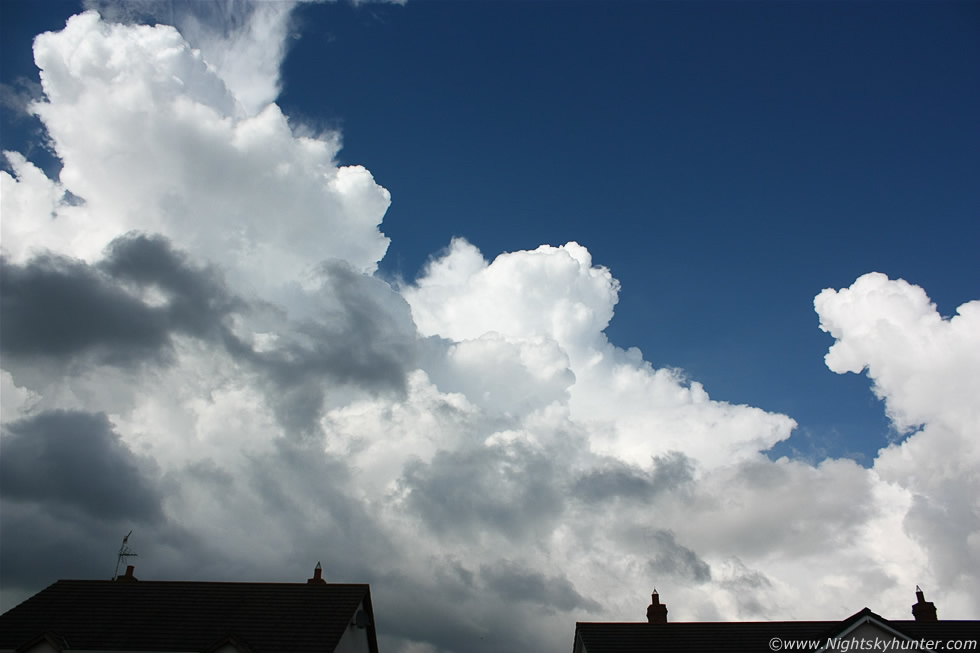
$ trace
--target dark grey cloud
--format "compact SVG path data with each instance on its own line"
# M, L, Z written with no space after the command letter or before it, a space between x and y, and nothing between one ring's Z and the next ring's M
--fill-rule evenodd
M973 580L965 571L975 568L977 557L976 548L970 544L976 540L975 534L980 532L980 513L976 506L976 495L972 493L968 483L952 481L946 481L947 491L942 502L920 495L913 496L910 507L903 520L903 529L933 554L934 566L938 580L945 587L961 587L965 589L972 587Z
M560 576L547 576L528 567L508 560L504 560L480 567L480 577L488 589L510 602L526 602L566 612L579 608L589 610L601 610L600 604L579 594L567 578Z
M141 290L151 288L162 291L167 300L164 310L167 325L170 329L202 338L226 334L221 321L232 312L247 307L243 301L231 295L218 273L209 268L193 266L186 254L173 248L169 240L162 236L130 233L111 242L106 250L106 256L99 268L118 281L131 283Z
M76 509L93 518L114 520L123 519L146 522L162 517L161 497L155 482L148 474L156 471L152 460L136 456L122 441L105 414L76 411L55 410L19 420L6 425L1 436L3 454L0 458L0 494L6 499L47 505L55 504Z
M675 534L669 530L657 530L647 535L651 552L655 552L648 564L649 569L653 577L665 575L699 583L709 582L711 578L711 567L691 549L684 546L677 542Z
M384 282L352 270L345 262L327 262L321 268L322 288L312 300L316 306L313 317L293 321L278 307L253 305L230 292L217 270L195 264L164 237L133 232L114 240L106 249L102 260L94 264L45 253L20 264L0 260L0 350L13 361L8 370L41 358L58 363L82 361L128 368L148 361L164 364L172 361L174 335L185 335L224 347L234 358L252 367L267 384L269 400L280 422L291 432L314 433L330 384L352 384L372 391L403 393L408 371L416 366L416 332L408 304ZM230 328L231 316L264 319L269 331L278 338L272 347L259 351L237 337Z
M338 381L353 381L370 387L403 390L408 369L414 363L416 332L408 304L384 282L357 272L344 262L338 261L325 264L321 269L324 286L319 293L320 311L315 319L304 319L295 325L291 338L281 347L258 359L283 377L329 374Z
M167 330L160 311L148 306L105 279L101 273L84 263L52 255L42 255L21 266L3 260L0 265L0 350L7 356L32 356L65 357L91 352L106 363L123 363L155 356L167 343Z
M435 582L451 599L461 601L473 595L476 590L476 573L467 568L463 563L456 559L444 560L433 569L432 577Z
M773 587L772 581L762 572L748 568L740 559L734 557L726 561L732 572L729 578L719 581L719 585L727 589L737 598L736 607L741 618L758 620L771 618L777 613L780 606L765 603L765 593Z
M8 609L21 588L35 591L60 578L110 578L122 536L133 528L132 546L140 556L135 559L137 577L159 580L302 581L309 577L317 561L322 561L326 578L338 582L370 582L380 574L379 561L394 560L400 554L382 530L377 516L351 493L352 481L346 464L323 453L323 448L279 438L272 449L247 461L242 468L228 468L206 458L156 477L153 462L134 455L119 441L105 416L57 412L15 422L3 437L0 476L0 575L4 580L3 609ZM200 500L216 509L210 516L215 528L190 532L166 514L187 515ZM77 423L89 423L88 449L61 447L62 422ZM254 548L266 546L268 531L282 535L275 540L285 544L263 554L263 564L255 564ZM254 528L255 537L236 542L220 536L220 532L246 532ZM36 438L44 438L45 447L37 447Z
M416 331L408 304L383 281L357 272L343 261L332 261L323 264L319 270L323 285L314 299L317 309L316 316L285 325L274 348L259 352L241 346L235 353L254 364L268 379L275 392L270 392L278 418L290 431L313 432L323 407L325 389L322 382L348 383L377 392L405 393L407 373L414 368L417 357Z
M184 470L184 474L200 483L209 486L216 492L227 492L234 491L235 487L235 478L233 474L227 470L221 467L213 460L209 458L189 463Z
M208 269L194 267L162 237L128 233L108 245L105 259L96 265L51 254L42 254L21 265L0 259L0 349L6 355L18 358L42 357L66 360L90 354L98 363L125 366L151 359L164 361L170 352L171 333L182 333L202 338L230 337L222 322L241 303L228 294L216 274ZM138 294L151 289L163 294L167 301L161 305L149 305Z
M0 594L0 611L14 607L10 595L15 588L25 588L32 594L56 580L65 578L108 579L112 576L121 539L131 526L113 521L96 520L65 509L39 509L38 505L7 500L0 496L0 575L3 579L3 590ZM21 591L17 599L26 598Z
M325 453L319 443L278 437L274 442L274 449L259 457L252 457L239 480L259 499L264 517L262 528L279 526L289 533L300 558L311 561L321 560L333 580L352 580L359 576L369 578L378 574L375 561L396 559L403 544L391 542L383 527L376 509L366 504L356 490L357 484L346 461Z
M372 580L372 598L376 612L385 621L379 641L383 650L403 650L408 642L423 644L423 648L442 652L495 653L502 651L554 651L554 623L574 623L574 617L549 607L526 601L505 601L495 592L472 580L460 582L455 576L458 563L451 560L435 561L432 580L426 581L397 571ZM447 574L451 574L449 586L458 591L447 591Z
M110 578L121 537L131 529L164 529L169 526L163 512L163 491L154 461L134 454L120 439L105 414L76 411L50 411L6 424L0 437L0 536L0 575L4 580L4 609L9 608L7 591L25 587L35 591L59 578Z
M543 645L514 648L514 643L520 640L525 626L516 615L506 613L498 623L508 623L508 628L486 628L467 612L484 617L490 609L495 611L499 604L495 601L491 604L477 593L466 600L449 601L439 586L423 584L414 579L392 575L384 578L382 582L372 584L372 599L376 613L385 622L379 637L380 649L387 651L405 650L406 641L428 645L419 648L444 652L493 653L510 650L548 650Z
M588 503L602 503L618 498L641 501L649 500L660 493L684 491L692 485L694 480L694 462L689 458L680 452L672 452L664 456L655 457L651 470L644 470L614 459L607 460L604 465L579 476L572 482L571 491L573 496Z
M415 355L416 330L408 303L386 283L355 271L345 261L331 261L321 266L336 303L331 313L337 318L331 333L323 334L318 324L308 322L304 325L306 334L312 337L327 335L336 340L343 336L341 343L328 359L336 375L378 386L404 389L406 369L414 363Z
M171 520L161 519L149 523L127 520L93 519L90 515L54 503L40 504L6 500L0 496L0 578L4 579L0 593L0 611L6 611L31 594L60 579L110 579L116 567L118 551L123 537L132 530L129 545L139 556L128 563L135 564L137 577L161 580L217 579L209 576L209 569L222 569L221 560L228 555L219 542L206 542Z
M0 481L0 576L4 578L3 609L10 608L19 587L35 591L60 578L110 578L122 536L132 529L138 577L160 580L304 581L321 560L326 578L338 582L370 582L380 575L383 563L403 555L382 529L378 516L351 491L354 486L347 464L326 454L321 446L279 438L271 449L250 459L240 468L230 468L208 459L197 460L157 477L154 462L136 456L121 442L104 415L58 411L12 423L3 436ZM210 517L215 527L192 533L166 516L196 510L190 506L201 501L216 508ZM255 564L254 547L266 546L268 530L281 536L274 538L285 545L264 552L262 564ZM215 532L248 532L250 526L255 532L255 540L235 541L215 536ZM63 446L61 437L80 436L82 440L75 448ZM80 422L89 426L88 431L67 428Z
M484 531L512 538L520 538L548 531L564 509L564 498L559 487L555 458L524 443L515 443L463 450L438 452L429 464L418 461L406 465L400 483L406 493L407 508L421 517L433 531L469 539Z

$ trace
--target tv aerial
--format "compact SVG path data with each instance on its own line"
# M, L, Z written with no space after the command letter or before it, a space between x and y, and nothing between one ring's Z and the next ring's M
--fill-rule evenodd
M117 555L117 563L112 580L116 580L118 576L118 572L120 565L127 561L128 557L136 557L139 555L130 549L128 545L128 540L132 532L132 530L123 538L121 546Z

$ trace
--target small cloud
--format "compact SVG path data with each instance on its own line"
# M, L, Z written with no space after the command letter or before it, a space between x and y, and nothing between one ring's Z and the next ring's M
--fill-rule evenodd
M12 84L0 83L0 106L8 110L10 115L19 120L32 117L31 104L43 98L43 91L40 83L22 77L15 79Z

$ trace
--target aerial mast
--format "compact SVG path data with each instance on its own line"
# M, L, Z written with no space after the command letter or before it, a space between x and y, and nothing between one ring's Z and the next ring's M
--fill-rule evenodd
M137 557L137 554L128 547L128 540L132 532L132 530L123 538L121 546L117 555L117 563L112 580L116 580L118 576L118 572L120 565L124 563L130 557Z

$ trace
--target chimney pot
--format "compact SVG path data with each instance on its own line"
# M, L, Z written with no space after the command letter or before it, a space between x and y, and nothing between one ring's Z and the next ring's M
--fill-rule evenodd
M666 605L660 603L658 593L655 589L652 595L652 602L647 611L647 619L650 624L666 624L668 611Z
M917 603L912 606L912 611L915 621L927 621L931 622L938 621L937 610L934 603L925 601L923 591L916 585L916 593Z
M116 580L119 582L136 582L138 579L134 575L134 565L128 565L126 569L126 573L122 576L118 576Z
M322 579L322 569L319 560L314 570L314 576L307 581L308 584L326 584L326 581Z

